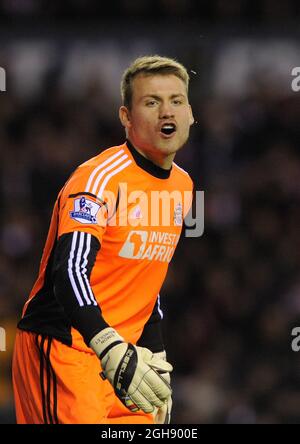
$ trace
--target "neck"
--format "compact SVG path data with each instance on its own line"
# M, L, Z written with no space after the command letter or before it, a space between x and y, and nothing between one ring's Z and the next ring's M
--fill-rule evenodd
M137 165L144 170L155 177L161 179L168 179L170 176L172 169L172 164L169 169L165 169L156 164L151 160L147 157L145 157L144 153L137 150L127 138L126 144L132 155Z
M158 152L154 150L150 150L146 152L139 148L133 143L130 141L131 144L135 149L137 151L144 157L150 161L155 165L161 168L166 170L170 170L176 153L172 153L168 155L164 155L163 153Z

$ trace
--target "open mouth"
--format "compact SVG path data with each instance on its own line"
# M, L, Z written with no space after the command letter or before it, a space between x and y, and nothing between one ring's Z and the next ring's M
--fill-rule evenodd
M176 131L176 125L172 123L167 123L169 124L164 124L161 128L161 132L166 135L170 135Z

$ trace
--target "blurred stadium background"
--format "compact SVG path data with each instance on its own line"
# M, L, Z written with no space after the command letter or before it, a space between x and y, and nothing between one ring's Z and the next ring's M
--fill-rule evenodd
M0 325L7 331L7 352L0 352L0 423L14 423L10 368L16 323L36 275L55 197L71 171L80 163L105 148L122 142L125 135L116 115L120 103L119 84L121 73L135 56L157 53L177 58L189 69L191 77L190 98L197 124L192 128L190 142L178 155L177 163L190 172L198 190L205 190L205 231L203 237L182 239L175 256L162 292L162 303L165 313L165 334L169 357L174 364L174 423L300 423L300 354L291 350L291 329L300 325L300 241L299 232L300 210L300 94L291 90L291 69L300 65L299 27L300 2L291 0L280 1L220 0L201 1L185 0L146 0L92 1L0 0L0 66L6 69L6 92L0 92Z

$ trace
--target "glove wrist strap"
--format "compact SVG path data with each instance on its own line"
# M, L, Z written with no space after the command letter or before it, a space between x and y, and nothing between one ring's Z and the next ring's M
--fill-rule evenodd
M115 329L109 327L102 330L93 337L90 342L89 345L93 350L99 358L101 360L106 353L113 347L116 345L124 342L124 339L117 333Z

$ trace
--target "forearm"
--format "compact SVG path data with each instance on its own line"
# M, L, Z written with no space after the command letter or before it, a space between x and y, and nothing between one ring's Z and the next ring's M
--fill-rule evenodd
M90 274L95 262L96 255L100 248L100 245L96 238L88 234L78 232L77 235L73 233L69 233L62 236L57 243L53 267L54 292L58 301L63 308L66 315L69 319L72 326L78 330L83 337L86 344L88 345L93 337L102 330L108 327L108 325L103 318L100 307L97 303L90 284Z
M141 335L137 342L137 346L145 347L149 349L154 353L162 352L165 348L163 340L162 329L162 313L159 307L159 300L158 298L154 307L151 315L144 327Z
M153 412L155 408L161 408L170 396L171 390L167 380L162 379L159 374L172 371L172 366L163 359L153 359L153 353L146 348L135 346L130 343L126 343L116 330L109 326L102 317L101 309L97 303L90 284L90 277L100 246L99 241L88 233L82 232L75 232L63 235L58 242L54 259L53 270L54 292L70 321L71 325L81 333L87 345L94 351L101 361L102 376L108 379L114 388L116 394L126 407L132 411L140 409L148 413ZM158 340L153 341L159 345Z

